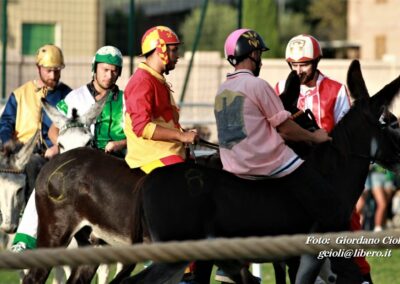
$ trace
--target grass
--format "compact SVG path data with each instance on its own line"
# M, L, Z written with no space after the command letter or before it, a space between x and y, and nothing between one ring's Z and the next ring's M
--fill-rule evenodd
M400 271L398 268L400 264L400 250L392 250L392 256L387 258L380 258L374 257L368 258L368 262L371 264L372 270L372 277L375 283L398 283L398 279L400 279ZM19 279L17 271L9 270L0 270L0 284L19 284ZM268 263L262 265L262 277L263 279L262 284L271 284L275 283L272 265ZM214 278L214 274L212 278L211 284L215 284L220 283L213 280ZM134 274L135 273L142 268L142 264L135 270ZM51 278L46 282L51 284ZM96 283L95 279L92 283ZM215 273L215 269L214 268L213 274Z

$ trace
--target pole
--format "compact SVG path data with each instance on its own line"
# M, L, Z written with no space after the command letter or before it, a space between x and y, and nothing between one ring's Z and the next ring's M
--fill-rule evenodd
M243 6L243 2L242 0L238 0L238 8L237 6L238 12L238 18L237 27L238 29L242 28L242 18Z
M7 45L7 5L8 0L3 0L2 3L2 54L2 79L1 77L2 85L2 91L1 89L2 94L1 96L2 100L5 100L6 96L6 73Z
M183 87L179 103L180 105L183 103L190 75L193 63L194 56L198 46L199 40L201 36L201 33L206 13L208 4L208 0L204 0L203 2L200 20L199 24L196 31L195 40L193 44L191 57L190 60Z
M130 59L129 70L131 76L133 74L134 66L134 44L135 16L135 2L134 0L130 0L130 8L128 24L128 52Z

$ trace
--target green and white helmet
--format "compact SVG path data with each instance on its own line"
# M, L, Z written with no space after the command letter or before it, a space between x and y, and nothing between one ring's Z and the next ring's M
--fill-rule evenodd
M97 63L105 63L113 65L119 67L119 74L117 75L121 75L122 68L123 62L123 58L121 53L119 49L113 46L102 46L96 53L93 59L92 66L92 72L95 73L96 69Z

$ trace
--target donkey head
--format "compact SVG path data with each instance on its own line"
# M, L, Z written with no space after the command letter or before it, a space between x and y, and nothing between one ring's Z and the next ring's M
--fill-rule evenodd
M75 148L88 146L92 143L93 135L90 130L90 126L95 122L97 117L101 112L107 99L107 95L89 108L87 112L80 116L77 113L76 109L72 109L72 117L68 117L62 113L56 108L48 103L45 99L42 99L42 105L47 114L59 130L59 134L57 142L61 153Z
M369 141L369 152L372 160L389 170L400 172L400 131L397 127L396 118L391 114L388 111L393 100L400 92L400 76L384 87L376 94L370 97L361 72L360 63L356 60L351 63L348 71L347 84L351 95L355 100L353 108L360 110L345 117L347 121L351 119L360 121L359 129L353 129L360 135L364 135L365 139Z
M7 233L14 233L18 225L19 216L25 201L24 192L26 181L25 167L31 156L36 145L36 142L39 136L39 131L37 131L35 135L24 145L12 141L3 145L0 155L0 198L1 224L0 229Z
M297 108L297 103L300 92L300 79L295 70L290 72L286 81L284 90L280 96L280 98L283 104L285 109L291 113L294 120L302 127L310 131L314 131L319 128L316 122L315 118L313 114L310 110L302 111Z

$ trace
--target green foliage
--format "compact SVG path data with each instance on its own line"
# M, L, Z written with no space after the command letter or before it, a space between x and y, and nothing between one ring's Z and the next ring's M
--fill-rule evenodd
M318 0L312 0L312 1L308 9L308 16L311 21L315 24L313 31L314 35L320 40L339 40L346 39L346 28L347 6L347 1Z
M237 10L228 5L210 3L208 6L198 47L198 50L209 51L211 50L223 52L224 43L227 36L236 28L237 22ZM188 51L192 49L196 34L197 29L200 22L201 12L201 7L194 9L191 13L180 26L179 32L182 36L184 42L183 49Z
M271 49L263 54L266 57L272 58L277 57L281 57L284 52L279 37L279 30L277 8L275 0L243 0L243 27L252 29L258 32L263 38L266 45Z
M306 24L305 15L301 13L287 13L282 15L280 19L280 30L281 32L280 37L281 41L284 45L284 49L286 46L290 39L295 36L301 34L307 34L311 33L311 28L310 26Z

